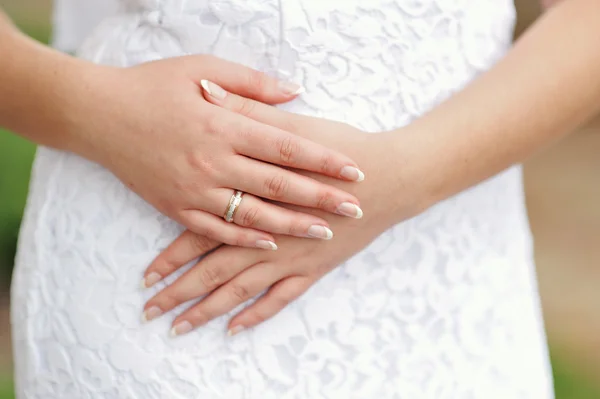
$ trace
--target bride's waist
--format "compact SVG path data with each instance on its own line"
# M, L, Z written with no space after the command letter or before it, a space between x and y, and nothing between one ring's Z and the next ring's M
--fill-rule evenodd
M101 22L85 40L76 53L79 57L101 64L125 67L159 59L196 54L212 54L259 69L268 70L273 66L279 53L279 37L278 22L268 19L253 21L248 21L251 15L225 13L221 15L211 10L200 10L196 12L168 12L153 10L128 13L110 17Z

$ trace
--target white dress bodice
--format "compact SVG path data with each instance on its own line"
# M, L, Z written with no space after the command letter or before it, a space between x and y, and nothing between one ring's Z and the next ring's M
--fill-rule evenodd
M318 282L308 292L270 321L230 339L224 333L228 317L220 318L186 336L172 340L167 334L173 313L143 326L139 320L143 303L156 291L143 292L138 289L141 274L152 258L178 235L182 227L162 216L100 166L74 155L41 147L38 152L20 242L13 287L12 311L18 398L345 399L449 398L454 399L552 398L552 386L532 258L531 239L525 211L520 167L515 167L387 231L366 248ZM515 10L508 0L57 0L55 46L95 62L125 67L147 61L186 54L211 53L305 85L307 92L286 107L290 111L344 121L372 133L406 125L451 95L496 62L510 46Z

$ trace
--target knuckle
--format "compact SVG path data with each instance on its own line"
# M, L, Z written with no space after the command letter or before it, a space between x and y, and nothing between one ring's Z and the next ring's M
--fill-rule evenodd
M202 284L210 289L220 286L223 282L223 277L222 273L218 267L205 267L200 270L199 278L201 283Z
M246 246L249 242L249 235L245 233L241 232L240 233L236 235L234 241L233 239L232 245L237 246Z
M210 320L210 317L205 313L203 309L199 308L195 308L190 310L189 315L189 319L192 323L192 324L196 326L200 326L206 323Z
M209 134L213 134L217 135L223 133L226 129L222 119L218 117L217 113L209 113L203 116L203 122L204 128Z
M202 235L207 239L213 241L220 241L218 233L212 228L205 227L203 230Z
M330 170L330 169L334 163L334 156L330 153L326 152L321 158L319 168L320 166L320 172L326 172Z
M181 300L176 290L165 289L162 294L156 298L156 305L164 311L175 308L181 301Z
M253 91L260 92L264 91L267 87L267 77L262 72L255 70L250 70L248 74L248 85Z
M245 286L238 284L233 284L231 288L231 294L234 298L235 299L239 301L245 301L249 299L250 295L249 291Z
M285 137L277 142L277 149L280 157L280 161L287 165L292 164L297 157L300 150L298 143L293 137Z
M333 193L328 190L323 190L317 194L317 208L327 210L332 208L334 203L334 197Z
M191 151L188 153L187 160L188 164L193 170L203 174L204 175L211 175L215 172L215 168L213 160L205 156L207 155L197 151L196 151Z
M279 199L283 198L288 188L288 182L286 178L280 175L278 175L273 177L266 180L265 185L265 189L269 197L273 199Z
M238 104L237 111L238 113L247 117L251 117L255 112L256 107L256 103L254 101L246 99L240 99L240 103Z
M260 218L260 212L259 208L255 207L251 207L246 210L242 211L240 215L240 225L246 227L252 227L256 226L259 222Z
M203 252L209 249L211 242L210 244L210 239L205 236L200 235L196 234L192 234L190 238L190 242L193 248L199 251Z
M302 235L303 236L304 235L300 233L306 229L302 227L303 225L300 220L294 221L296 220L292 220L289 224L287 229L287 235L294 236L298 236Z

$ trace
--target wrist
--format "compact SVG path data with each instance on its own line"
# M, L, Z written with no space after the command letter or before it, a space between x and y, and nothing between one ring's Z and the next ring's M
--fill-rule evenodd
M382 191L379 196L383 199L382 207L388 210L388 218L392 226L423 212L441 200L439 182L440 171L436 170L436 163L433 155L429 150L425 137L414 129L409 126L380 134L379 154L373 157L373 161L377 163Z
M93 64L71 57L42 45L15 30L7 35L1 51L11 55L0 62L0 71L6 80L0 86L0 124L9 129L36 143L63 150L71 150L77 139L76 131L72 127L74 119L78 117L78 107L81 99L79 86L87 86L89 71Z

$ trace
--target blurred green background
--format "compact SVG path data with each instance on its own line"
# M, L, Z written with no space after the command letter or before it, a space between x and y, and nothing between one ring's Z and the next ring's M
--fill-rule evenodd
M600 283L600 175L600 122L596 122L528 163L526 167L527 197L531 223L536 241L536 256L545 316L551 347L557 399L585 399L600 398L600 294L597 288ZM35 149L33 145L5 131L0 130L0 399L13 398L8 293L19 225L25 202L31 164ZM50 0L0 0L0 6L7 11L24 31L41 42L47 43L51 33L49 18L51 10ZM516 0L519 16L518 33L540 14L535 0Z

